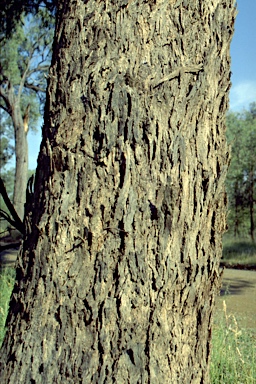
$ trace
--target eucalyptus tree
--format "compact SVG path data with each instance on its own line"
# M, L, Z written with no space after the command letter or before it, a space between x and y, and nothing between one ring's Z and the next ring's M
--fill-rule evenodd
M228 172L226 181L229 207L228 224L229 222L229 231L232 232L235 237L240 235L244 231L245 211L245 196L244 173L243 174L244 166L244 154L245 150L243 140L244 134L240 119L238 117L238 113L232 112L227 113L227 136L232 148L232 160Z
M255 214L256 192L256 103L254 102L249 106L249 110L245 115L245 126L247 139L246 146L246 158L247 168L246 172L247 186L247 191L249 212L250 222L250 236L252 241L255 241Z
M0 43L1 52L0 79L0 107L3 111L1 123L2 128L8 129L12 128L15 145L16 169L13 199L14 206L21 219L23 219L24 211L24 205L26 197L26 190L28 163L28 157L27 134L29 129L36 129L36 124L40 113L39 109L44 103L46 84L46 79L50 62L51 54L51 47L53 36L53 25L50 15L45 11L40 11L35 16L29 15L20 22L15 31L9 38L2 39Z
M138 1L65 0L58 3L57 17L52 62L49 75L43 133L33 196L26 208L26 237L18 260L17 277L8 318L8 329L1 352L1 378L3 382L19 383L208 383L214 301L220 285L219 263L222 252L221 237L225 229L226 201L224 184L229 157L225 134L225 121L230 83L230 42L232 37L235 13L234 0L178 1L174 0Z
M51 15L55 14L57 0L1 0L0 7L0 40L4 39L11 36L16 29L17 26L22 19L22 16L33 15L37 14L39 12L43 9L47 10Z
M255 224L255 217L254 209L256 198L255 184L256 182L256 171L255 167L256 161L256 124L255 103L252 103L247 110L240 112L229 112L227 116L227 134L228 140L231 144L232 148L232 157L230 166L227 177L227 187L230 211L229 218L230 226L233 230L235 236L249 232L251 239L254 240Z
M2 111L0 109L0 166L2 171L12 157L14 153L14 148L11 142L12 134L11 136L7 129L7 132L6 130L2 124L3 119L2 115Z
M14 152L14 148L8 135L9 134L5 135L4 132L2 125L0 123L0 170L1 178L4 179L6 189L9 193L13 193L13 175L11 170L9 170L5 169L5 167L8 163L9 161L12 157ZM6 226L1 222L3 214L2 210L4 209L5 205L4 201L0 193L0 235L1 235ZM0 122L2 121L1 116L2 118L1 110L0 112ZM12 185L12 187L10 190L10 185Z

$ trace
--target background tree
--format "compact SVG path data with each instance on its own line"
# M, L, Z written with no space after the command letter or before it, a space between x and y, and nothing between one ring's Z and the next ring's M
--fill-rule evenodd
M22 16L32 15L36 15L40 10L45 9L49 11L53 17L54 16L56 7L56 0L2 0L0 4L0 40L4 39L11 36L16 29L22 19Z
M40 115L39 111L39 107L44 105L44 97L46 85L46 76L50 62L53 34L52 21L50 15L45 11L41 11L35 16L28 16L17 26L15 31L10 38L2 39L0 46L2 54L1 58L0 75L0 107L5 113L1 119L2 131L6 132L6 126L10 131L10 126L13 125L13 136L15 140L15 154L16 158L14 191L13 196L13 200L14 206L20 218L23 219L26 194L27 175L28 167L28 156L27 135L29 128L35 129L37 120Z
M27 206L26 217L27 229L22 252L18 261L17 278L8 319L8 330L1 352L1 380L10 383L18 382L135 383L209 383L210 339L214 299L220 283L219 261L222 253L221 239L225 226L225 195L224 184L229 158L225 135L225 121L230 83L230 41L232 36L235 10L231 0L181 2L168 0L149 2L77 0L72 2L59 1L52 65L50 70L42 141L35 183L34 198Z
M14 148L11 142L11 136L9 131L4 129L3 124L2 112L0 109L0 173L5 185L6 189L8 192L9 196L13 194L14 178L14 170L9 169L8 171L5 167L14 154ZM0 213L0 235L2 235L6 229L7 223ZM0 210L7 212L7 209L1 194L0 195Z
M242 234L249 233L252 240L254 240L255 222L254 215L254 206L256 198L255 193L256 172L255 168L256 160L256 155L255 151L256 145L256 120L255 107L256 103L252 103L247 111L240 113L229 112L227 116L227 136L232 146L232 158L226 182L229 200L229 225L233 230L235 236Z
M4 168L8 162L12 157L14 153L14 148L11 142L12 135L10 134L9 130L4 128L3 122L4 118L3 117L3 112L0 108L0 159L1 175Z

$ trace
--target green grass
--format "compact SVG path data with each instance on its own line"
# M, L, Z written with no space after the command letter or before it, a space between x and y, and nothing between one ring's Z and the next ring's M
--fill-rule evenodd
M6 268L0 268L0 345L1 347L3 341L6 329L5 328L5 323L8 312L9 306L10 297L13 289L15 278L15 269L10 267Z
M223 257L222 262L231 266L234 265L241 265L245 267L256 267L256 243L254 243L248 238L236 238L229 236L224 236L223 241Z
M223 314L216 314L215 319L215 323L213 329L212 345L211 366L210 372L211 384L256 384L256 331L250 331L246 329L239 329L239 327L235 317L227 314L226 306L224 301Z

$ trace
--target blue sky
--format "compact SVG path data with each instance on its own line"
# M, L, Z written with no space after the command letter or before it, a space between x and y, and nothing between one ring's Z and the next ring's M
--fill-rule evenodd
M232 85L230 93L230 109L234 111L239 111L247 107L251 102L256 101L256 0L238 0L237 2L238 14L236 19L234 36L231 45L231 57Z
M230 93L230 109L234 111L240 111L248 107L251 102L256 101L256 0L237 0L239 12L236 19L234 36L231 45L231 56L232 60L231 64L232 78L232 85ZM39 125L38 134L29 133L28 137L29 143L29 169L36 169L37 157L41 140L41 129Z

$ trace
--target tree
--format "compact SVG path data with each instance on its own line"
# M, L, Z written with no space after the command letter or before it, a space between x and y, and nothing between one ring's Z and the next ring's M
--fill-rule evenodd
M177 1L133 2L59 1L52 63L49 76L43 133L33 195L26 207L27 233L18 262L17 277L8 318L8 330L1 352L1 380L11 384L15 382L132 383L207 383L210 353L212 318L215 297L220 285L221 236L225 229L226 199L224 184L229 157L225 134L225 121L230 83L230 41L232 36L235 11L232 0L183 2Z
M249 211L250 221L250 236L252 241L255 241L254 234L255 228L254 205L256 201L256 192L255 188L256 178L256 170L255 166L256 162L256 154L255 150L256 146L256 102L250 104L249 110L246 114L245 118L246 120L247 144L246 160L247 164L247 171L246 175L247 183L247 191Z
M6 165L13 155L14 151L14 147L11 145L9 132L6 132L2 124L2 114L0 109L0 123L1 121L0 130L0 166L2 170Z
M232 146L232 159L227 178L227 188L230 212L229 219L230 227L233 228L235 236L239 235L241 228L247 228L242 231L249 232L252 240L254 240L254 230L255 226L254 221L255 188L256 174L255 166L256 160L255 152L256 142L256 128L255 107L255 103L252 103L247 112L246 110L240 113L229 112L227 116L227 137Z
M0 41L6 38L10 38L16 29L21 20L23 16L39 14L38 13L41 9L45 9L49 11L53 15L55 14L56 4L57 0L2 0L0 6Z
M227 180L226 181L229 205L229 228L232 228L235 237L240 235L242 222L244 224L245 214L245 199L244 176L244 170L242 164L244 164L245 150L243 143L243 137L244 133L237 113L229 112L227 116L227 134L228 140L231 144L232 148L232 159L227 176Z
M28 164L28 154L27 135L29 127L33 127L39 116L39 103L44 104L44 96L46 85L46 76L48 69L51 52L51 45L53 34L51 18L45 11L41 11L35 16L28 16L24 21L23 25L20 23L12 37L1 41L1 50L3 53L1 60L0 73L0 108L7 114L1 123L8 126L13 125L13 135L15 139L16 171L13 198L14 206L20 218L23 219L24 213L24 206L26 195L26 191Z

